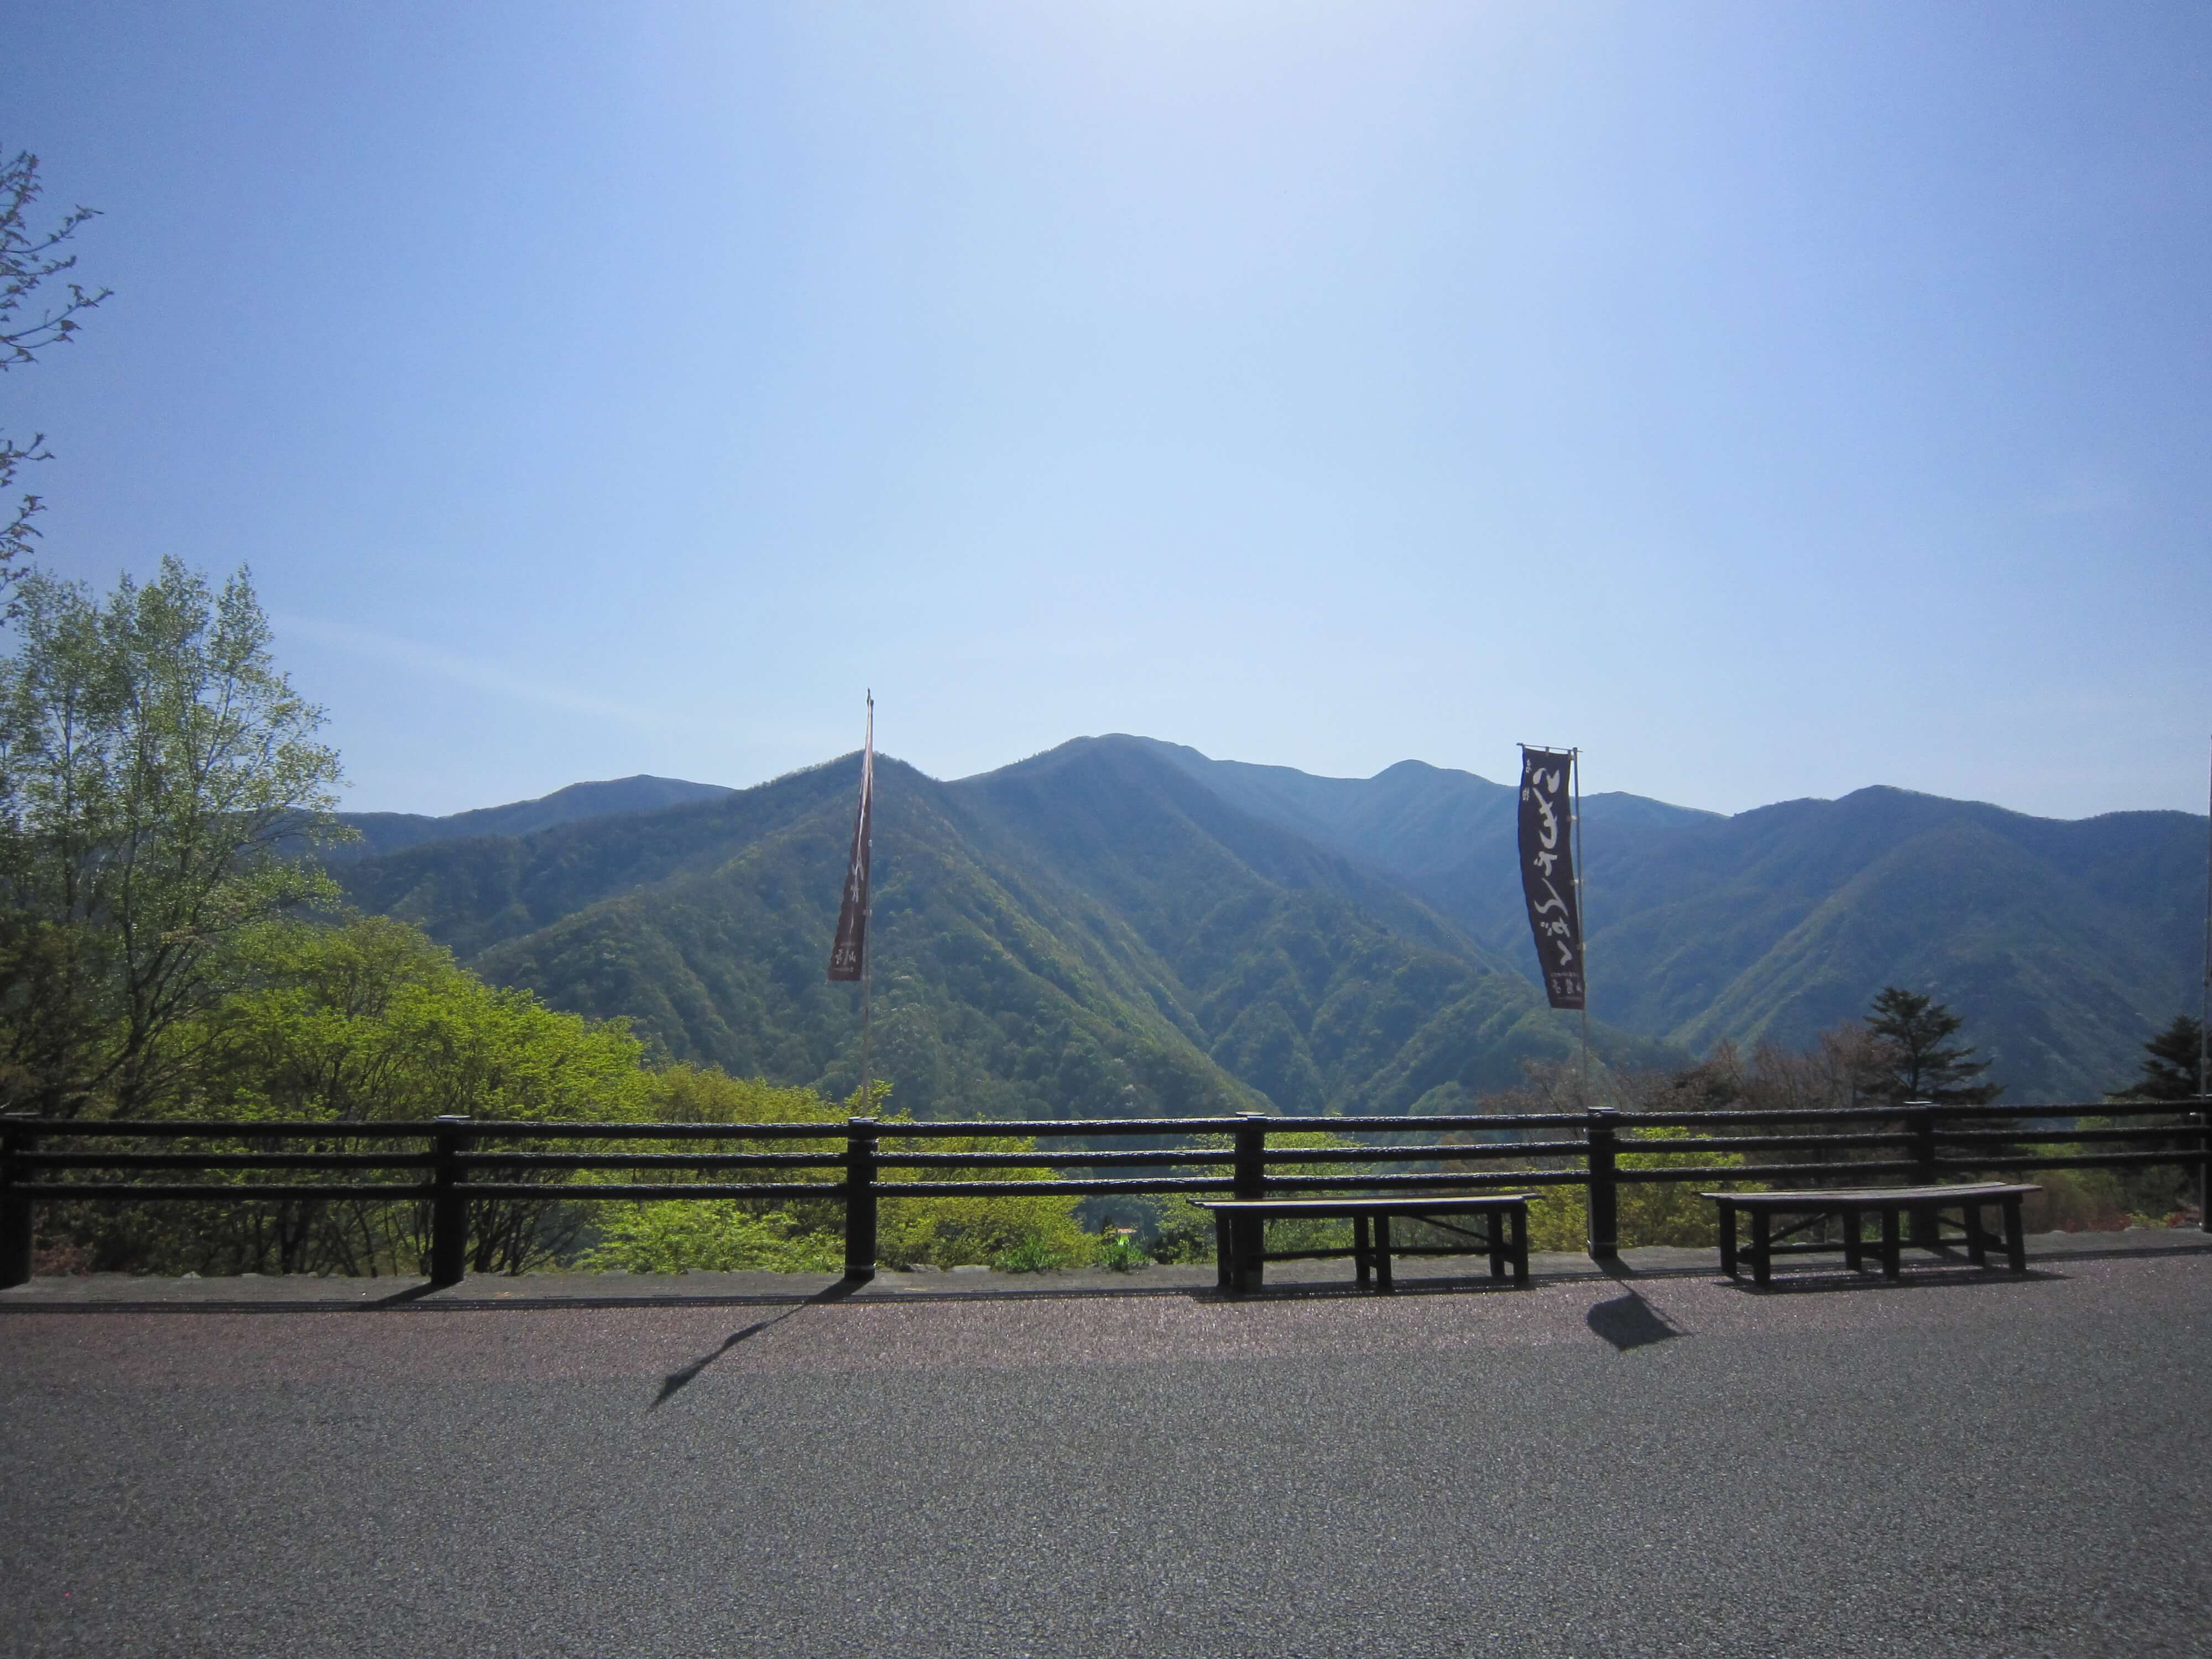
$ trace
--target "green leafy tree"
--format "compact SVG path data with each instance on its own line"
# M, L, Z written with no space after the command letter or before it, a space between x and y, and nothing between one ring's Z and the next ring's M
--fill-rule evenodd
M1975 1047L1954 1042L1965 1021L1929 998L1894 986L1886 987L1874 1000L1865 1024L1876 1042L1868 1059L1869 1093L1893 1103L1924 1099L1939 1103L1979 1104L1995 1101L2003 1086L1982 1081L1989 1063L1975 1059Z
M258 1123L325 1122L329 1133L319 1141L283 1140L280 1150L332 1154L390 1147L348 1133L361 1124L419 1121L450 1112L483 1120L565 1122L635 1119L645 1115L652 1075L641 1068L642 1046L622 1021L596 1021L546 1008L527 992L488 985L415 929L389 918L357 918L336 926L289 920L260 924L233 943L230 964L240 981L217 1006L194 1017L178 1047L191 1054L191 1070L161 1105L179 1115L228 1121L233 1132L210 1140L205 1151L253 1148ZM258 1198L252 1188L295 1178L283 1170L237 1173L238 1200L86 1212L73 1218L76 1240L100 1267L366 1273L416 1271L427 1249L427 1213L413 1200ZM519 1272L570 1250L589 1219L586 1206L546 1200L475 1200L469 1214L472 1271ZM575 1178L571 1170L525 1165L492 1177L562 1186ZM535 1152L581 1148L568 1139L535 1139L482 1149Z
M41 191L38 156L21 151L0 167L0 374L29 365L46 347L68 343L81 325L78 317L108 297L109 289L89 292L64 275L76 265L76 256L59 250L94 213L81 205L45 230L33 229L28 220ZM22 463L49 458L40 433L21 443L0 431L0 499L11 501L0 525L0 588L14 579L13 562L25 552L37 532L31 521L42 508L37 495L14 496L15 477ZM33 316L26 309L42 286L59 278L64 297Z
M31 570L17 586L15 651L0 662L0 1097L53 1114L144 1110L179 1081L190 1058L176 1040L192 1017L212 1007L234 980L232 946L252 926L301 903L336 897L330 879L295 856L301 840L342 838L332 816L339 757L315 738L324 714L297 694L273 661L269 627L242 568L217 589L172 557L143 586L125 576L104 602L85 586Z

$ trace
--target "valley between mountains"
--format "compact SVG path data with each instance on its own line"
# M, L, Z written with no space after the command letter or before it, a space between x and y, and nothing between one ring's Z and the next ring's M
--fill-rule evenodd
M874 852L875 1054L896 1107L926 1116L1153 1116L1252 1109L1362 1113L1453 1110L1521 1080L1523 1063L1574 1053L1574 1018L1544 1007L1516 886L1512 786L1409 761L1361 781L1222 761L1148 738L1085 738L1001 770L945 783L879 755ZM2011 1103L2093 1098L2133 1074L2143 1040L2194 1002L2205 895L2203 817L2136 811L2067 823L1881 787L1723 817L1623 793L1583 799L1593 1048L1613 1066L1667 1066L1724 1038L1803 1042L1893 982L1931 994L1962 1015ZM823 980L860 770L852 756L742 791L648 777L574 786L539 800L440 818L349 814L363 839L331 860L351 902L416 923L481 973L579 1013L624 1017L666 1054L842 1097L860 1080L855 992Z

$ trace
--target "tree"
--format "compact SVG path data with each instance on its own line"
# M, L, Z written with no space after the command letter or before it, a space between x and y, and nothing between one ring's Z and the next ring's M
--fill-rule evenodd
M230 947L252 925L305 902L336 897L330 878L296 856L303 843L344 836L332 814L339 757L315 739L324 713L300 697L271 659L269 628L242 568L217 591L173 557L143 586L125 576L104 604L84 586L30 570L17 586L16 649L0 662L0 1097L62 1115L102 1106L126 1115L147 1106L182 1067L176 1038L189 1016L212 1005L228 987Z
M57 252L94 212L80 205L43 234L28 228L28 214L42 191L38 179L39 157L22 151L0 167L0 373L29 365L43 348L68 343L80 327L79 314L101 304L111 290L89 293L76 282L66 282L66 300L31 319L22 309L42 284L74 268L76 256ZM38 496L27 494L15 499L11 515L0 527L0 588L14 579L13 561L26 551L37 532L31 521L42 507ZM23 462L49 458L41 433L20 444L0 431L0 499L12 496L15 471Z
M2002 1086L1979 1081L1989 1064L1974 1059L1975 1048L1951 1042L1964 1026L1962 1018L1928 997L1889 985L1874 999L1866 1024L1876 1044L1869 1058L1869 1091L1891 1101L1926 1100L1940 1103L1980 1104L1995 1101Z
M2146 1055L2136 1079L2118 1093L2120 1097L2159 1101L2180 1101L2194 1097L2199 1092L2202 1029L2197 1018L2181 1014L2168 1027L2142 1044Z

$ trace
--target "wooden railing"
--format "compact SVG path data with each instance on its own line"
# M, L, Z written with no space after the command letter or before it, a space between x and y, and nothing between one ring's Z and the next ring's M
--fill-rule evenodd
M30 1278L36 1206L59 1201L362 1200L427 1206L430 1281L452 1285L465 1277L471 1202L800 1199L842 1202L847 1278L865 1280L876 1272L878 1206L884 1197L1219 1194L1255 1198L1291 1190L1412 1191L1580 1186L1587 1189L1588 1253L1601 1260L1617 1255L1620 1186L1641 1182L1812 1182L1832 1186L1900 1176L1919 1184L2008 1170L2176 1166L2193 1170L2204 1223L2212 1097L2179 1102L2078 1103L2017 1108L1907 1103L1902 1108L1387 1117L1243 1115L1201 1119L884 1121L859 1116L837 1123L541 1123L447 1117L412 1122L59 1120L0 1115L0 1288ZM532 1151L544 1143L816 1143L791 1152ZM1087 1145L1057 1152L930 1152L931 1139L1013 1137ZM885 1179L901 1170L1053 1170L1048 1179ZM1270 1136L1321 1133L1375 1144L1315 1147L1270 1144ZM178 1175L287 1175L295 1171L344 1177L260 1182L174 1179ZM2079 1128L2077 1117L2167 1120ZM1624 1168L1631 1152L1667 1161ZM1362 1166L1340 1176L1316 1171L1337 1163Z

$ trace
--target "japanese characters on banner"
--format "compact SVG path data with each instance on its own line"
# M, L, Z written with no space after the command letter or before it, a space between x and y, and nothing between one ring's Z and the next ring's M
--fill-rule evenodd
M1518 812L1518 848L1522 878L1531 927L1550 1006L1556 1009L1579 1010L1585 1008L1582 931L1571 837L1575 753L1531 749L1524 745Z
M869 906L869 877L872 795L872 697L869 699L860 788L847 874L828 972L830 981L855 981L862 979Z

